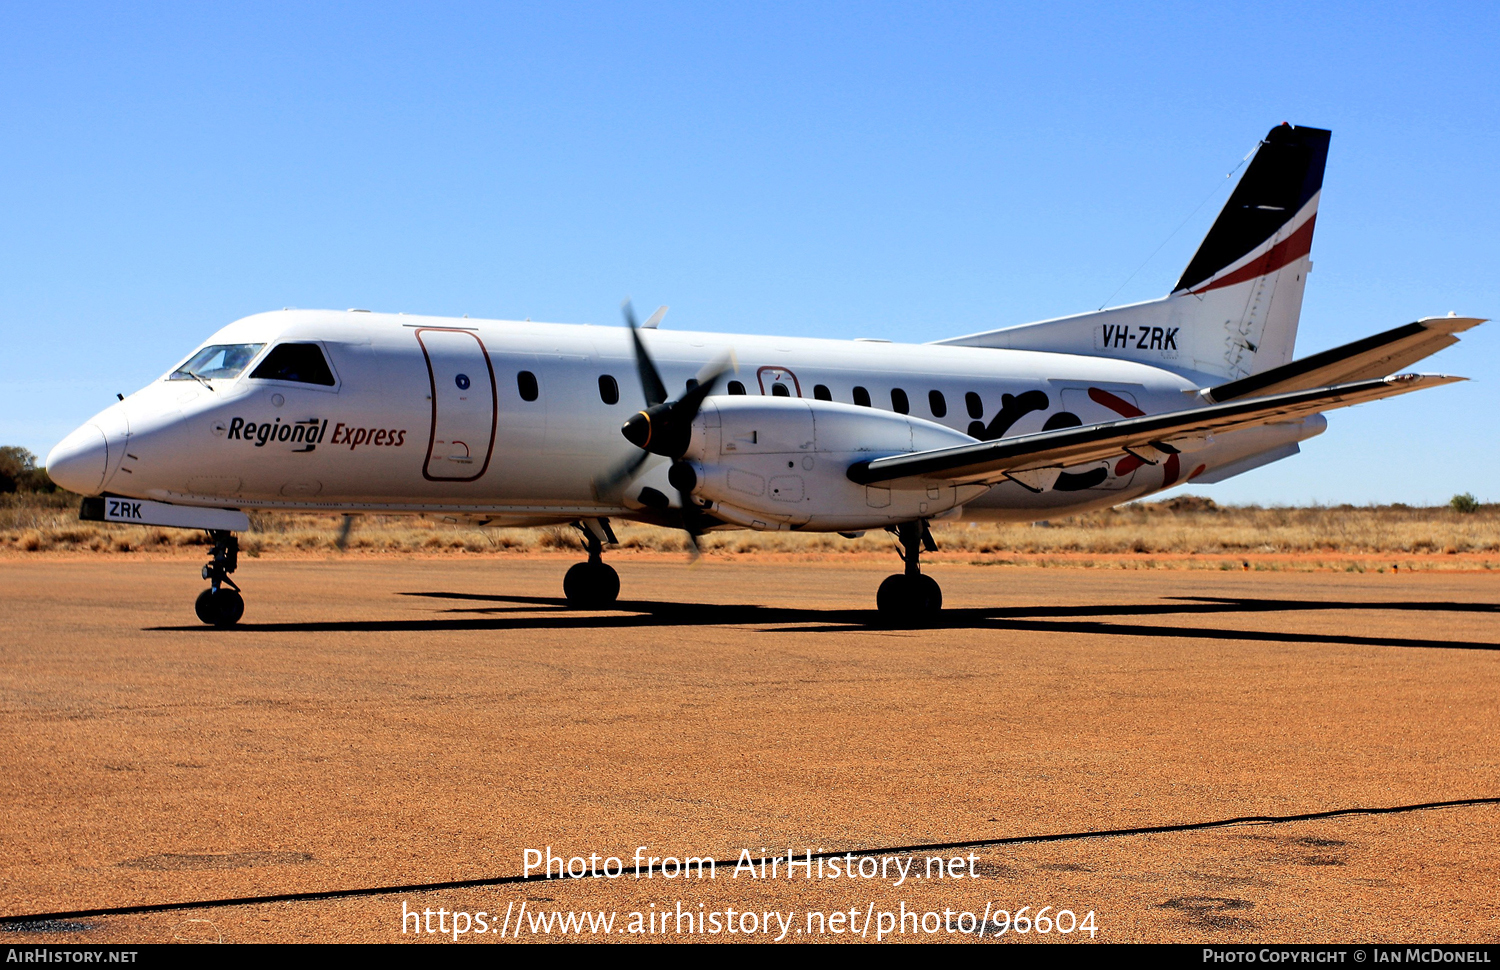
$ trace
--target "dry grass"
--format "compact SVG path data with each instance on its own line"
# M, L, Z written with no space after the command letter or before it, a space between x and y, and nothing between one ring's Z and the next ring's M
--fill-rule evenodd
M1139 504L1035 525L933 524L940 552L932 559L983 564L1076 565L1134 568L1295 568L1380 569L1396 563L1403 568L1500 568L1500 506L1484 506L1467 515L1448 508L1413 508L1404 506L1283 508L1221 507L1192 496L1161 503ZM200 555L208 539L199 532L78 521L76 496L58 495L0 495L0 553L90 552ZM573 528L494 529L433 517L367 515L359 517L347 543L349 554L481 555L575 554L583 548ZM792 556L802 558L891 554L892 538L879 531L851 540L836 535L738 532L717 532L699 539L706 556ZM339 515L253 513L251 531L241 538L243 552L249 556L333 554L341 522ZM621 544L614 554L686 553L686 537L671 530L622 522L614 524Z

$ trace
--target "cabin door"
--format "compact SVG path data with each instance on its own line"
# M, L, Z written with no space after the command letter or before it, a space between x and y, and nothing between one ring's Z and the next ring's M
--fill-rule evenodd
M434 481L476 481L486 472L493 447L497 416L497 399L494 375L486 349L476 332L458 329L420 328L415 331L425 357L430 379L432 413L430 442L423 472L426 479Z

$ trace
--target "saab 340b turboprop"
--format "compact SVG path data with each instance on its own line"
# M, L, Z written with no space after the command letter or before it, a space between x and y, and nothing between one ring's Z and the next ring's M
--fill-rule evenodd
M231 625L242 616L235 533L249 528L245 509L440 514L492 525L577 524L589 553L564 579L565 597L576 608L604 608L616 601L620 580L600 555L614 540L610 519L625 518L685 529L690 536L721 529L896 533L906 568L881 583L876 602L884 615L913 623L941 608L941 590L919 567L920 553L934 548L927 523L938 518L1037 520L1111 506L1190 480L1216 482L1297 453L1298 442L1324 431L1326 411L1460 379L1393 372L1454 343L1476 318L1429 318L1296 361L1293 352L1329 140L1326 130L1285 125L1270 130L1171 294L1158 300L923 344L662 331L660 311L643 325L624 328L290 309L251 316L224 327L160 379L98 414L52 449L46 468L56 483L85 495L83 518L208 530L213 546L196 612L208 624Z

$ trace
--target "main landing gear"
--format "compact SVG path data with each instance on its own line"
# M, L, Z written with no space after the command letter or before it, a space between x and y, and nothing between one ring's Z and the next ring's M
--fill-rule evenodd
M202 577L211 583L210 587L199 594L195 603L196 614L204 623L221 628L232 626L240 620L244 611L244 601L237 585L227 576L237 569L238 540L230 531L210 530L209 535L213 543L210 562L202 567Z
M602 562L603 543L618 544L607 518L592 518L579 521L574 524L583 534L588 554L587 562L575 564L566 573L563 583L564 593L569 606L576 609L606 609L614 604L618 596L620 585L619 576L613 568Z
M904 573L890 576L882 582L877 593L877 607L884 619L891 623L915 625L931 621L940 611L942 603L942 592L936 581L920 572L919 558L921 550L935 552L937 548L925 519L889 528L901 543L901 557L905 565Z

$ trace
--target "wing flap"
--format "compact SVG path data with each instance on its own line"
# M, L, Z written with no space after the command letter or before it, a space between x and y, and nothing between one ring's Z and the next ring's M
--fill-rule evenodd
M1120 456L1130 449L1192 450L1196 442L1216 433L1302 418L1308 415L1462 380L1456 376L1403 374L1383 379L1354 382L1067 429L887 457L854 464L848 469L847 478L865 486L911 479L913 488L920 482L991 483L1029 471L1063 467Z

